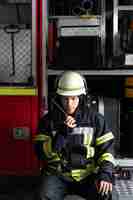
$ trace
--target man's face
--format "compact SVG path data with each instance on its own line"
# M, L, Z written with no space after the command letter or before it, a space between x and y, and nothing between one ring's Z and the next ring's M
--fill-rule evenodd
M61 98L61 102L66 113L69 114L73 114L78 106L79 104L79 97L77 96L62 96Z

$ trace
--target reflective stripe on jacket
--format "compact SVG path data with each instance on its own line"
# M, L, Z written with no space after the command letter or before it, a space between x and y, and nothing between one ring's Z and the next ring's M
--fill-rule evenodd
M64 116L59 116L59 121L57 112L55 119L53 115L48 115L41 120L39 127L40 134L37 135L34 141L36 145L39 152L37 152L39 158L48 160L48 172L54 173L58 173L71 179L75 179L76 181L80 181L89 175L89 174L97 172L99 168L102 173L110 172L111 175L112 171L112 166L115 164L113 154L113 143L114 137L112 133L108 128L104 118L101 114L91 111L88 108L83 111L79 110L76 112L75 117L77 123L77 127L73 129L66 128L64 124ZM91 159L91 164L87 163L85 169L72 169L67 172L62 171L61 165L59 163L63 164L67 162L66 158L62 158L61 149L66 147L67 149L73 143L77 144L77 138L83 146L87 149L86 159ZM49 122L53 120L54 128L52 125L52 131ZM53 130L55 135L51 135ZM49 132L51 134L45 134ZM47 124L47 127L44 126ZM54 144L52 143L54 140ZM107 166L106 164L107 161Z

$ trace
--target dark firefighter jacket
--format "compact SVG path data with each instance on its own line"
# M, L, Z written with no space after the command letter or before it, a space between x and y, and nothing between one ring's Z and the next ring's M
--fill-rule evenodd
M46 170L48 174L59 174L69 179L78 181L82 180L88 176L92 174L97 174L97 179L112 182L112 173L114 165L113 149L113 145L114 137L112 133L108 128L104 118L102 115L87 107L83 109L78 108L74 116L75 117L77 126L74 128L68 128L64 123L65 118L64 114L59 111L55 109L54 112L49 113L43 117L40 121L38 133L34 140L36 150L39 160L48 160L48 166Z

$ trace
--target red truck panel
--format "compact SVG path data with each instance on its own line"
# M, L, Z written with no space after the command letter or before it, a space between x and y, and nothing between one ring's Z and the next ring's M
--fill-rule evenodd
M6 175L9 174L13 174L20 175L29 174L34 175L38 170L38 162L36 157L35 154L32 142L33 137L36 132L38 120L38 101L37 96L1 96L0 99L0 154L0 174L6 173ZM28 137L26 138L15 138L14 133L14 128L22 128L24 131L27 130Z

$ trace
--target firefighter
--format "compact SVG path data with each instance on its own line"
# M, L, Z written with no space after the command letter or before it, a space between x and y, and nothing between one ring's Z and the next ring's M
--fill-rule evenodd
M91 108L91 104L88 101L88 93L87 84L85 78L78 73L73 71L65 71L58 79L56 82L56 93L50 102L49 111L40 121L38 133L35 138L35 144L37 155L40 160L47 160L47 164L42 173L42 183L40 189L40 199L42 200L46 199L55 200L63 200L66 194L76 194L88 199L95 200L101 198L103 199L111 197L112 187L112 173L114 168L113 145L114 137L103 116Z

